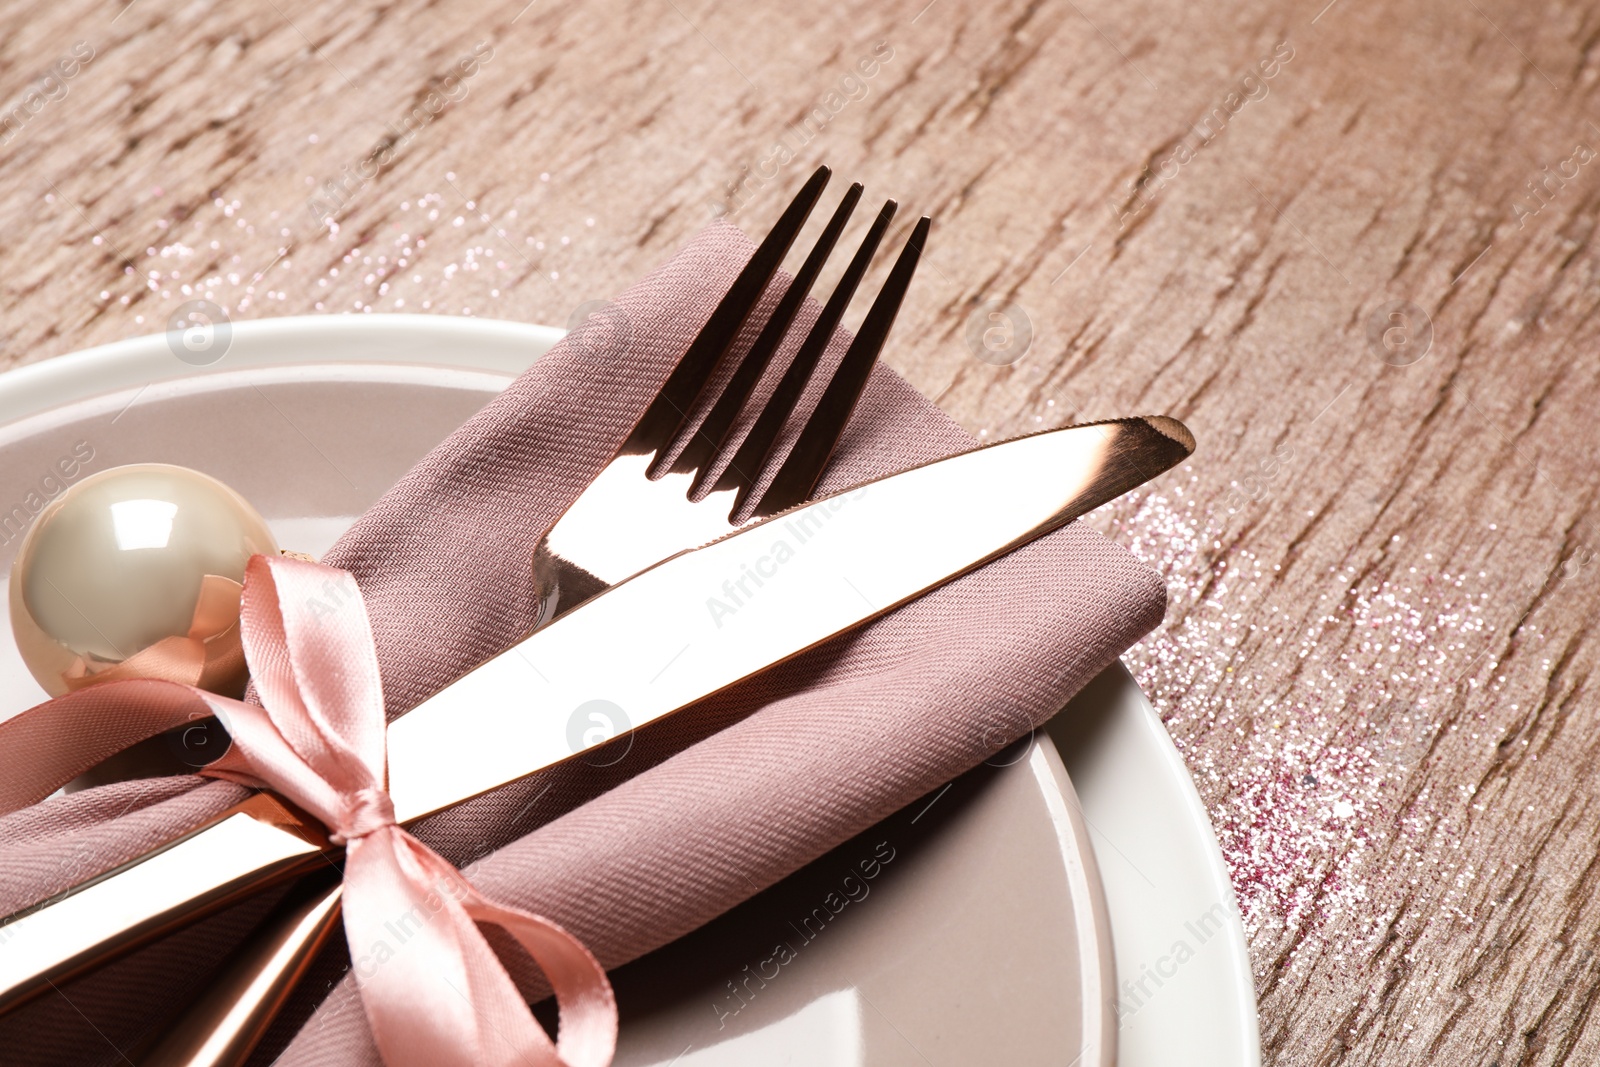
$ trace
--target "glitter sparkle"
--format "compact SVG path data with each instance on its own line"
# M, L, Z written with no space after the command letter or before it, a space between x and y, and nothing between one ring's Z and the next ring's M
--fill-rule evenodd
M1222 846L1259 970L1268 957L1293 970L1311 956L1355 957L1373 950L1393 921L1396 906L1372 890L1378 865L1440 895L1444 913L1470 923L1460 906L1466 886L1479 874L1469 859L1470 789L1454 796L1407 795L1403 787L1446 728L1440 704L1478 687L1501 690L1487 612L1487 575L1410 567L1404 575L1369 579L1353 564L1329 566L1314 604L1288 596L1273 566L1230 544L1231 512L1199 508L1196 476L1110 504L1090 521L1158 571L1168 584L1169 608L1165 624L1124 658L1166 724L1194 776Z

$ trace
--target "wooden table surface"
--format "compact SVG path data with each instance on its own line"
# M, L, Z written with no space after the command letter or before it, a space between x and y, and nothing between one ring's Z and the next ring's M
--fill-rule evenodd
M557 324L641 274L719 212L759 232L818 161L936 220L928 256L885 358L975 433L991 437L1086 418L1161 411L1185 419L1201 443L1191 464L1090 520L1164 570L1173 594L1166 626L1128 656L1193 769L1228 858L1249 938L1268 1064L1552 1064L1600 1058L1595 938L1600 929L1600 730L1588 683L1598 652L1588 626L1600 581L1600 527L1594 518L1600 279L1600 129L1590 118L1600 74L1600 12L1570 3L1249 0L1207 5L1150 0L731 3L702 0L391 5L369 3L10 0L0 36L0 295L3 362L15 365L166 327L189 300L209 299L233 319L354 310L468 314Z

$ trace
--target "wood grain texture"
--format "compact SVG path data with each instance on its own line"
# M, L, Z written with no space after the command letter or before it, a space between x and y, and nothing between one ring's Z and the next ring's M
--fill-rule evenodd
M185 300L208 296L235 318L359 310L464 313L559 324L655 265L721 207L759 231L817 162L903 204L898 234L921 212L936 218L932 244L885 358L974 432L992 437L1083 418L1158 411L1184 418L1201 443L1193 462L1143 496L1093 519L1165 566L1175 595L1166 628L1131 657L1170 725L1223 832L1248 926L1269 1064L1555 1064L1599 1059L1600 923L1600 731L1590 687L1600 535L1595 519L1600 285L1600 129L1594 124L1600 11L1562 0L1532 8L1507 0L1234 0L1218 5L1090 0L738 3L710 0L442 4L10 0L0 41L0 88L11 117L0 139L0 356L11 366L162 328ZM976 354L1008 337L990 302L1025 318L1032 342L1012 363ZM94 56L59 80L82 41ZM1155 544L1181 527L1188 547Z

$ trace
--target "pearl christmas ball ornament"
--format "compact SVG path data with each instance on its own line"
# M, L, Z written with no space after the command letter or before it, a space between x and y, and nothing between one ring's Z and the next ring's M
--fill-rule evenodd
M13 633L31 674L54 697L96 682L128 678L164 678L231 695L241 694L247 674L239 641L239 601L246 563L254 553L277 554L278 548L264 520L242 496L218 480L188 468L161 464L139 464L104 470L73 485L41 513L24 540L11 569L9 595Z

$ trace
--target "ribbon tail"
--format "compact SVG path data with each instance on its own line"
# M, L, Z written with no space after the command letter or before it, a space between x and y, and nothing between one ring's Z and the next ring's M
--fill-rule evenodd
M149 679L169 681L192 687L202 676L205 660L205 647L202 642L183 636L175 635L161 639L122 661L91 672L62 676L69 693L110 682Z
M220 575L208 574L203 576L187 635L195 640L207 641L237 626L240 614L243 586L239 583Z
M387 1067L484 1067L607 1067L616 1043L616 1004L603 968L573 936L546 918L493 903L476 890L454 867L399 828L390 826L350 843L346 867L345 925L355 973L372 1032ZM560 1021L556 1043L545 1033L476 923L498 924L523 945L545 973L556 993Z
M0 814L6 814L42 800L80 774L128 746L188 721L206 717L210 713L201 693L180 684L152 679L115 681L86 687L23 711L0 724Z
M119 663L66 680L70 692L0 721L0 815L39 802L80 774L130 746L166 730L208 716L208 695L191 687L213 675L242 674L243 664L235 622L242 586L218 575L205 577L189 634L166 637Z
M473 921L492 923L507 931L527 950L549 981L556 998L559 1015L557 1050L562 1063L575 1067L605 1067L611 1063L617 1042L618 1016L614 995L604 969L581 941L550 919L491 901L463 878L463 883L471 892L466 909ZM497 973L505 974L504 967L495 959Z

